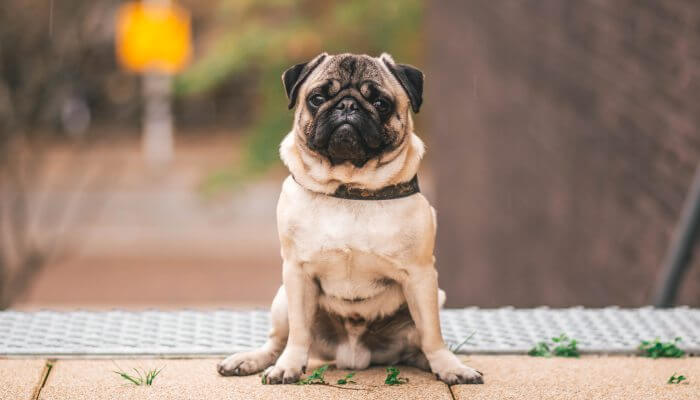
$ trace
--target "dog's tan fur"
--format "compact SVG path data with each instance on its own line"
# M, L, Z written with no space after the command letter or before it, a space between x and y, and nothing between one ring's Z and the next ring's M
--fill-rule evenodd
M481 373L462 364L445 346L440 329L438 310L444 300L444 293L439 292L433 254L436 229L435 211L421 193L393 200L365 201L342 199L329 196L342 184L371 189L408 181L416 174L424 149L423 143L413 131L409 100L402 86L385 64L395 62L384 53L379 59L360 55L370 68L365 73L395 100L395 115L386 123L392 135L392 148L358 167L350 163L332 164L327 158L307 148L308 127L314 118L301 99L298 103L293 130L283 140L280 149L281 158L292 174L284 181L277 209L278 228L283 262L283 283L272 304L272 328L269 339L263 348L251 352L235 354L220 363L219 372L225 375L244 375L264 370L265 380L270 383L288 383L297 381L307 365L309 355L335 359L337 367L359 369L374 364L404 362L433 371L438 378L448 383L481 383ZM346 55L324 57L300 88L299 98L304 99L319 82L342 78L337 65Z

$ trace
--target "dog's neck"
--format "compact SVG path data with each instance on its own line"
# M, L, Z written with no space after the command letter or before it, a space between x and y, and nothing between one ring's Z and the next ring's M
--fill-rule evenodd
M305 148L297 132L293 130L285 137L280 146L281 159L288 168L295 179L300 185L312 191L327 194L334 194L341 185L351 188L371 190L377 190L389 186L411 181L416 176L420 161L424 153L424 145L420 138L413 133L409 134L400 145L391 151L369 160L360 169L348 162L342 164L334 165L324 156L314 153Z

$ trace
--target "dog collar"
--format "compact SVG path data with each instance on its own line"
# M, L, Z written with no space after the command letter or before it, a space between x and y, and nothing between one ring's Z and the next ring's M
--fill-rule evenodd
M345 184L340 185L333 194L327 194L328 196L345 199L356 200L388 200L406 197L420 192L417 175L416 175L409 181L383 187L379 189L373 190L349 187ZM299 183L293 175L292 178Z

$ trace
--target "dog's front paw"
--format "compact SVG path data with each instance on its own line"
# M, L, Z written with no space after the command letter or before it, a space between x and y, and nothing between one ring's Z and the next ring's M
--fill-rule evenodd
M449 385L462 384L483 384L484 382L482 373L470 367L466 366L452 353L445 349L437 352L429 358L431 368L438 379Z
M301 374L305 372L305 367L285 367L275 364L277 365L270 366L263 374L262 380L264 384L290 384L298 382L300 380Z
M436 378L449 385L462 384L483 384L484 382L482 373L468 366L461 365L456 368L450 369L444 371L436 372Z
M217 366L217 370L221 376L241 376L253 374L263 370L274 363L275 359L275 355L273 352L262 350L255 350L253 351L245 352L234 354L221 361Z
M306 370L307 357L303 354L295 354L286 350L285 350L278 360L276 364L267 368L263 374L262 381L265 384L289 384L298 382L301 376Z

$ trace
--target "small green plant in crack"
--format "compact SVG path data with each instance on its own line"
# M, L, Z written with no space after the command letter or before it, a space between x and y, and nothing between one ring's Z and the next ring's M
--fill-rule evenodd
M385 380L385 385L398 385L406 383L410 380L404 377L399 377L400 371L398 368L391 366L393 367L387 367L386 372L387 370L387 376Z
M124 371L120 369L117 371L112 371L125 380L130 382L137 386L151 386L156 378L160 373L164 367L159 368L161 369L153 369L146 371L145 369L141 369L133 368L135 374L131 374Z
M562 333L560 336L551 338L552 343L542 342L537 343L528 353L528 355L538 357L552 357L550 356L564 357L579 358L580 353L577 347L578 343L576 339L569 338L566 334Z
M306 378L301 379L296 383L299 385L310 385L319 384L323 385L327 384L324 378L325 373L329 367L327 364L316 369Z
M678 384L682 383L687 384L689 383L687 382L682 382L687 380L687 378L683 375L676 375L675 371L674 374L670 377L669 378L667 382L669 384Z
M676 337L673 341L665 342L660 341L657 337L654 341L641 341L639 348L645 357L657 359L658 358L681 358L685 352L676 345L681 341L681 337Z
M468 343L471 338L475 335L476 331L473 331L468 337L461 342L459 343L449 343L448 348L451 352L456 354L464 345Z
M346 374L344 377L337 380L337 384L340 385L344 385L350 383L355 384L357 383L351 379L355 376L355 372L353 372Z

